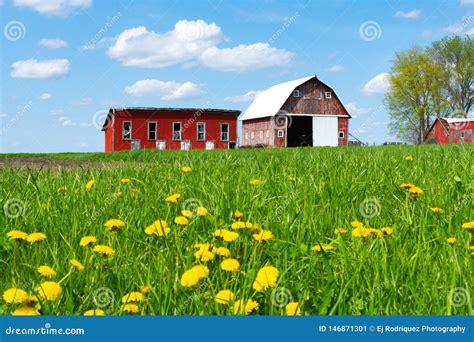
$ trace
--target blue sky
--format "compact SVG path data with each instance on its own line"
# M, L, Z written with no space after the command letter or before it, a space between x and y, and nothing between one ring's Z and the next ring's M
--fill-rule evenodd
M278 83L314 74L333 87L354 118L350 122L350 132L364 141L377 144L393 139L387 130L388 117L383 106L383 95L388 89L387 76L394 53L415 44L426 45L449 34L474 34L474 0L428 1L318 1L312 0L274 1L234 1L212 0L195 1L15 0L0 0L2 30L0 68L0 152L22 152L103 151L104 141L103 133L98 128L106 110L111 107L142 106L171 107L212 107L245 110L256 93Z

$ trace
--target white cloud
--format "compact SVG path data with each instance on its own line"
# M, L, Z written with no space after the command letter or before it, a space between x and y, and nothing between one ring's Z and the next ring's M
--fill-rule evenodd
M162 68L179 64L186 66L201 64L213 69L228 71L253 69L285 64L292 58L293 53L282 49L271 48L267 43L259 43L248 45L241 45L231 48L220 49L216 46L225 39L221 28L214 23L209 24L202 20L191 21L180 20L175 25L173 30L163 33L149 31L142 26L123 31L117 38L114 44L108 50L108 54L111 58L119 60L124 66L132 66L148 68Z
M16 78L22 78L43 79L59 77L66 75L70 69L70 62L66 59L56 59L39 61L35 59L28 59L15 62L10 66L12 66L11 77Z
M461 5L474 5L474 0L462 0L460 1Z
M60 115L60 114L64 113L64 110L62 109L52 109L54 110L50 110L49 114L52 116Z
M474 36L474 27L470 29L465 32L465 34L470 36Z
M398 10L395 14L395 17L410 19L414 19L418 18L421 14L422 13L421 10L415 9L407 12L399 11Z
M344 105L346 109L349 113L353 117L366 114L371 112L372 110L372 108L370 108L360 107L357 102L352 102Z
M252 91L249 91L243 95L239 95L227 97L223 100L225 101L230 102L246 102L254 100L256 96L262 92L262 90L257 90L259 91L250 90Z
M0 113L0 118L4 118L8 117L8 114L4 113Z
M68 46L68 44L66 41L59 39L52 39L44 38L39 41L39 43L40 45L47 48L54 49L63 48Z
M40 95L39 98L41 100L46 101L44 100L48 100L50 99L52 95L49 93L44 93Z
M331 67L326 69L326 71L334 73L340 72L345 70L344 66L340 65L335 65Z
M84 106L91 105L93 103L93 99L89 97L83 97L78 100L70 102L74 106Z
M380 73L374 77L365 84L362 89L363 94L368 96L384 94L390 89L389 74L387 73Z
M182 100L200 96L204 93L200 86L191 82L180 83L172 81L162 81L154 79L146 79L144 80L139 80L132 85L125 88L125 92L130 95L137 96L157 96L166 101L177 100Z
M77 122L65 116L62 116L58 118L58 120L61 124L63 126L73 126L88 127L93 125L91 123L83 122Z
M14 0L13 2L16 7L20 7L27 8L31 9L41 14L53 16L65 17L72 13L75 9L87 8L91 6L93 0Z

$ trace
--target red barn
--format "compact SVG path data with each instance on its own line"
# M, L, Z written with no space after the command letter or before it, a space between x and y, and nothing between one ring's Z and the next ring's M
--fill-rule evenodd
M425 136L425 143L443 144L458 143L470 143L474 141L474 118L437 118L428 131Z
M348 146L348 130L350 115L332 88L321 81L315 76L311 76L275 85L259 94L239 120L242 120L242 129L241 146L250 146L289 147L304 146Z
M132 107L128 108L111 108L101 130L105 132L105 152L125 150L152 149L164 150L169 149L175 150L206 149L222 149L235 148L237 139L237 118L241 112L237 110L185 108L143 108Z

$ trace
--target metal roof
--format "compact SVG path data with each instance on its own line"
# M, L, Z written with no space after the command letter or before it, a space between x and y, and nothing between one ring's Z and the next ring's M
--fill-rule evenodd
M111 108L111 110L122 111L126 111L130 110L137 111L188 111L186 112L192 111L213 112L232 113L236 114L242 112L238 110L223 109L209 108L187 108L165 107L117 107L115 108Z
M254 100L239 120L246 120L267 117L276 115L290 95L291 95L295 88L316 77L314 75L275 85L259 94Z
M474 122L474 117L462 118L454 118L450 117L452 118L440 118L450 124L453 123L473 122Z

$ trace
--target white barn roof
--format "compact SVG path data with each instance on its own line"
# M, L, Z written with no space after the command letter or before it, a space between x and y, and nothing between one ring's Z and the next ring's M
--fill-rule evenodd
M266 117L275 116L295 89L297 87L311 79L316 77L315 75L275 85L259 94L254 100L243 115L238 120L246 120Z
M441 118L450 124L453 123L474 122L474 117L470 117L466 118Z

